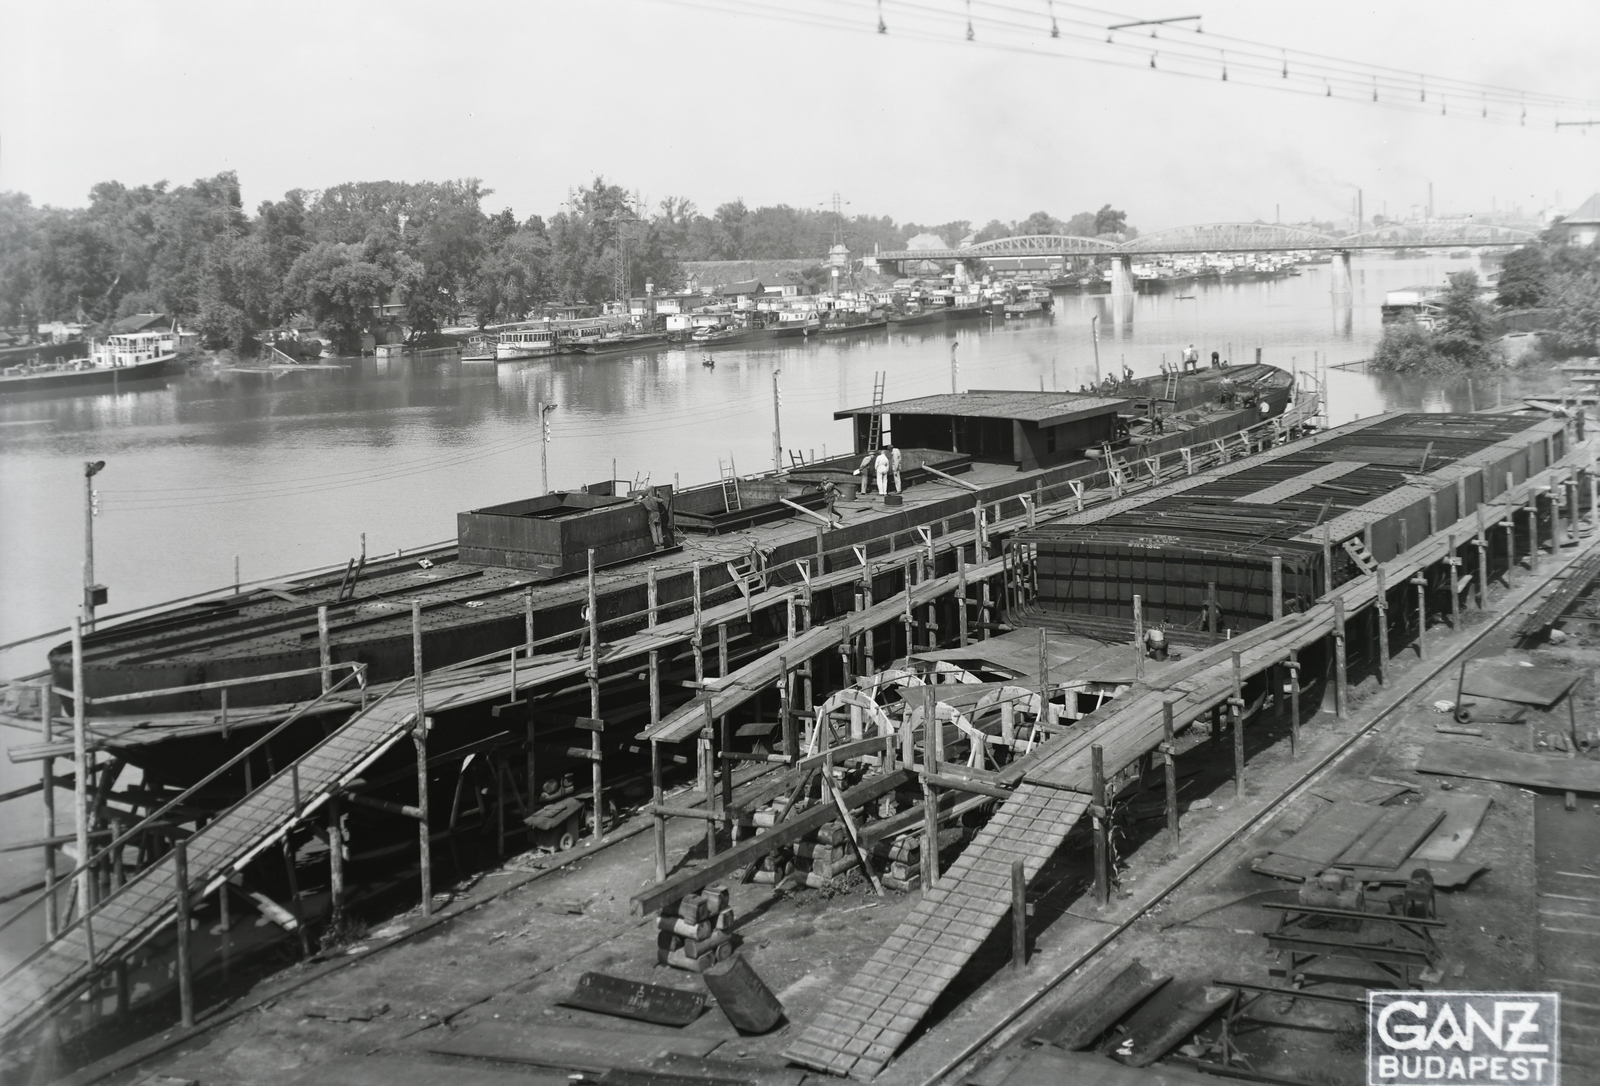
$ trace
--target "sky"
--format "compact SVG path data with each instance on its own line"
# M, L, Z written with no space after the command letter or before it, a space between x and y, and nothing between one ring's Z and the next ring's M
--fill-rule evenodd
M1442 102L1445 114L1375 107L1363 92L1330 98L1252 86L1236 55L1231 80L1149 69L1141 51L1098 50L1120 64L1068 58L1046 31L1051 0L972 3L974 41L965 41L963 0L885 0L886 35L875 33L876 0L393 0L96 2L0 0L0 189L27 192L37 205L82 206L97 181L180 183L234 169L247 204L348 181L478 178L493 191L485 209L550 216L573 189L599 174L640 193L652 207L668 195L689 197L706 213L724 201L822 207L838 192L850 212L924 223L1018 219L1040 209L1061 217L1110 202L1143 231L1204 221L1346 219L1358 188L1366 211L1400 216L1425 203L1430 180L1439 213L1575 205L1600 188L1600 128L1552 130L1551 117L1600 119L1600 106L1575 105L1524 127L1483 122L1473 101ZM1093 24L1203 12L1203 31L1423 73L1594 102L1600 99L1600 6L1594 0L1294 3L1230 0L1174 5L1130 0L1103 14L1054 3L1055 14Z

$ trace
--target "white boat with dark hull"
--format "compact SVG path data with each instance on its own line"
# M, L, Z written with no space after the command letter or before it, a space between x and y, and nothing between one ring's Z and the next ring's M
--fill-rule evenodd
M616 316L532 322L503 329L499 332L494 356L499 363L574 352L578 346L594 343L605 335L626 331L627 320Z

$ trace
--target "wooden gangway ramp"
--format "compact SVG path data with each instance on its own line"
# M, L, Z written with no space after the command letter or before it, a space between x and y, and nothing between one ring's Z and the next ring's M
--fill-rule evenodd
M367 707L308 753L187 839L190 886L207 893L326 799L330 791L369 765L409 732L415 714L414 700L390 697ZM0 980L0 1029L10 1031L35 1014L48 1009L94 976L97 965L124 957L176 918L176 880L172 863L159 863L138 873L90 912L88 929L80 921L40 948Z
M390 686L385 695L358 712L323 741L187 839L189 898L198 901L322 806L412 731L416 718L415 686L408 678ZM176 919L177 902L174 866L169 860L144 869L89 911L88 930L80 919L0 977L0 1034L12 1033L74 994L110 963L127 956ZM525 659L513 673L503 661L445 668L424 675L424 712L430 714L496 700L584 676L590 661L564 652ZM671 647L694 635L694 617L684 616L638 632L602 649L601 666ZM793 590L783 589L706 608L702 620L711 623L743 617L750 611L783 606Z

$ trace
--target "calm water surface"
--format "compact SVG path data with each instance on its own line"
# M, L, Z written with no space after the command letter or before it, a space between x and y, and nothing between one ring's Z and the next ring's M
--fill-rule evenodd
M791 346L719 351L710 370L697 349L674 349L645 356L534 361L497 366L454 362L351 360L348 370L297 373L271 380L205 369L147 390L0 405L0 643L67 624L77 605L81 585L83 461L104 459L96 533L96 579L110 587L112 612L233 583L235 555L246 581L337 562L358 554L362 532L371 554L453 537L457 511L527 496L539 488L538 403L553 403L549 471L552 487L567 488L612 477L703 482L716 479L721 456L746 473L772 467L773 379L779 373L784 447L835 453L850 447L849 424L832 420L834 410L870 402L875 371L886 371L889 400L949 390L950 342L957 339L961 388L1075 389L1096 376L1091 320L1098 315L1100 365L1151 374L1193 341L1207 358L1214 348L1233 360L1310 367L1315 359L1340 364L1368 358L1379 336L1383 292L1412 283L1441 283L1447 273L1478 266L1477 260L1372 258L1357 257L1349 305L1331 297L1329 265L1273 282L1185 287L1135 300L1131 320L1117 322L1107 296L1059 295L1053 320L970 322L937 332L795 342ZM1466 388L1376 379L1357 370L1332 370L1329 379L1334 423L1396 407L1441 411L1467 405ZM38 833L37 806L25 799L0 811L0 839L18 840ZM43 641L0 655L0 677L32 673L43 665ZM0 889L37 878L37 855L0 854ZM0 758L0 790L37 777L37 766L15 767ZM8 730L0 742L27 738Z

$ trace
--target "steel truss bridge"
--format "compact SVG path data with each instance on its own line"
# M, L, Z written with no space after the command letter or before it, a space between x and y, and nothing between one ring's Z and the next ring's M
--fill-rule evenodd
M874 255L879 262L932 261L967 261L1000 258L1065 256L1116 257L1211 253L1254 253L1300 251L1342 252L1415 248L1458 248L1522 245L1537 236L1530 230L1484 224L1435 222L1416 224L1397 224L1340 237L1298 227L1255 223L1218 223L1174 228L1150 233L1126 242L1062 235L1030 235L996 239L960 248L883 251Z

